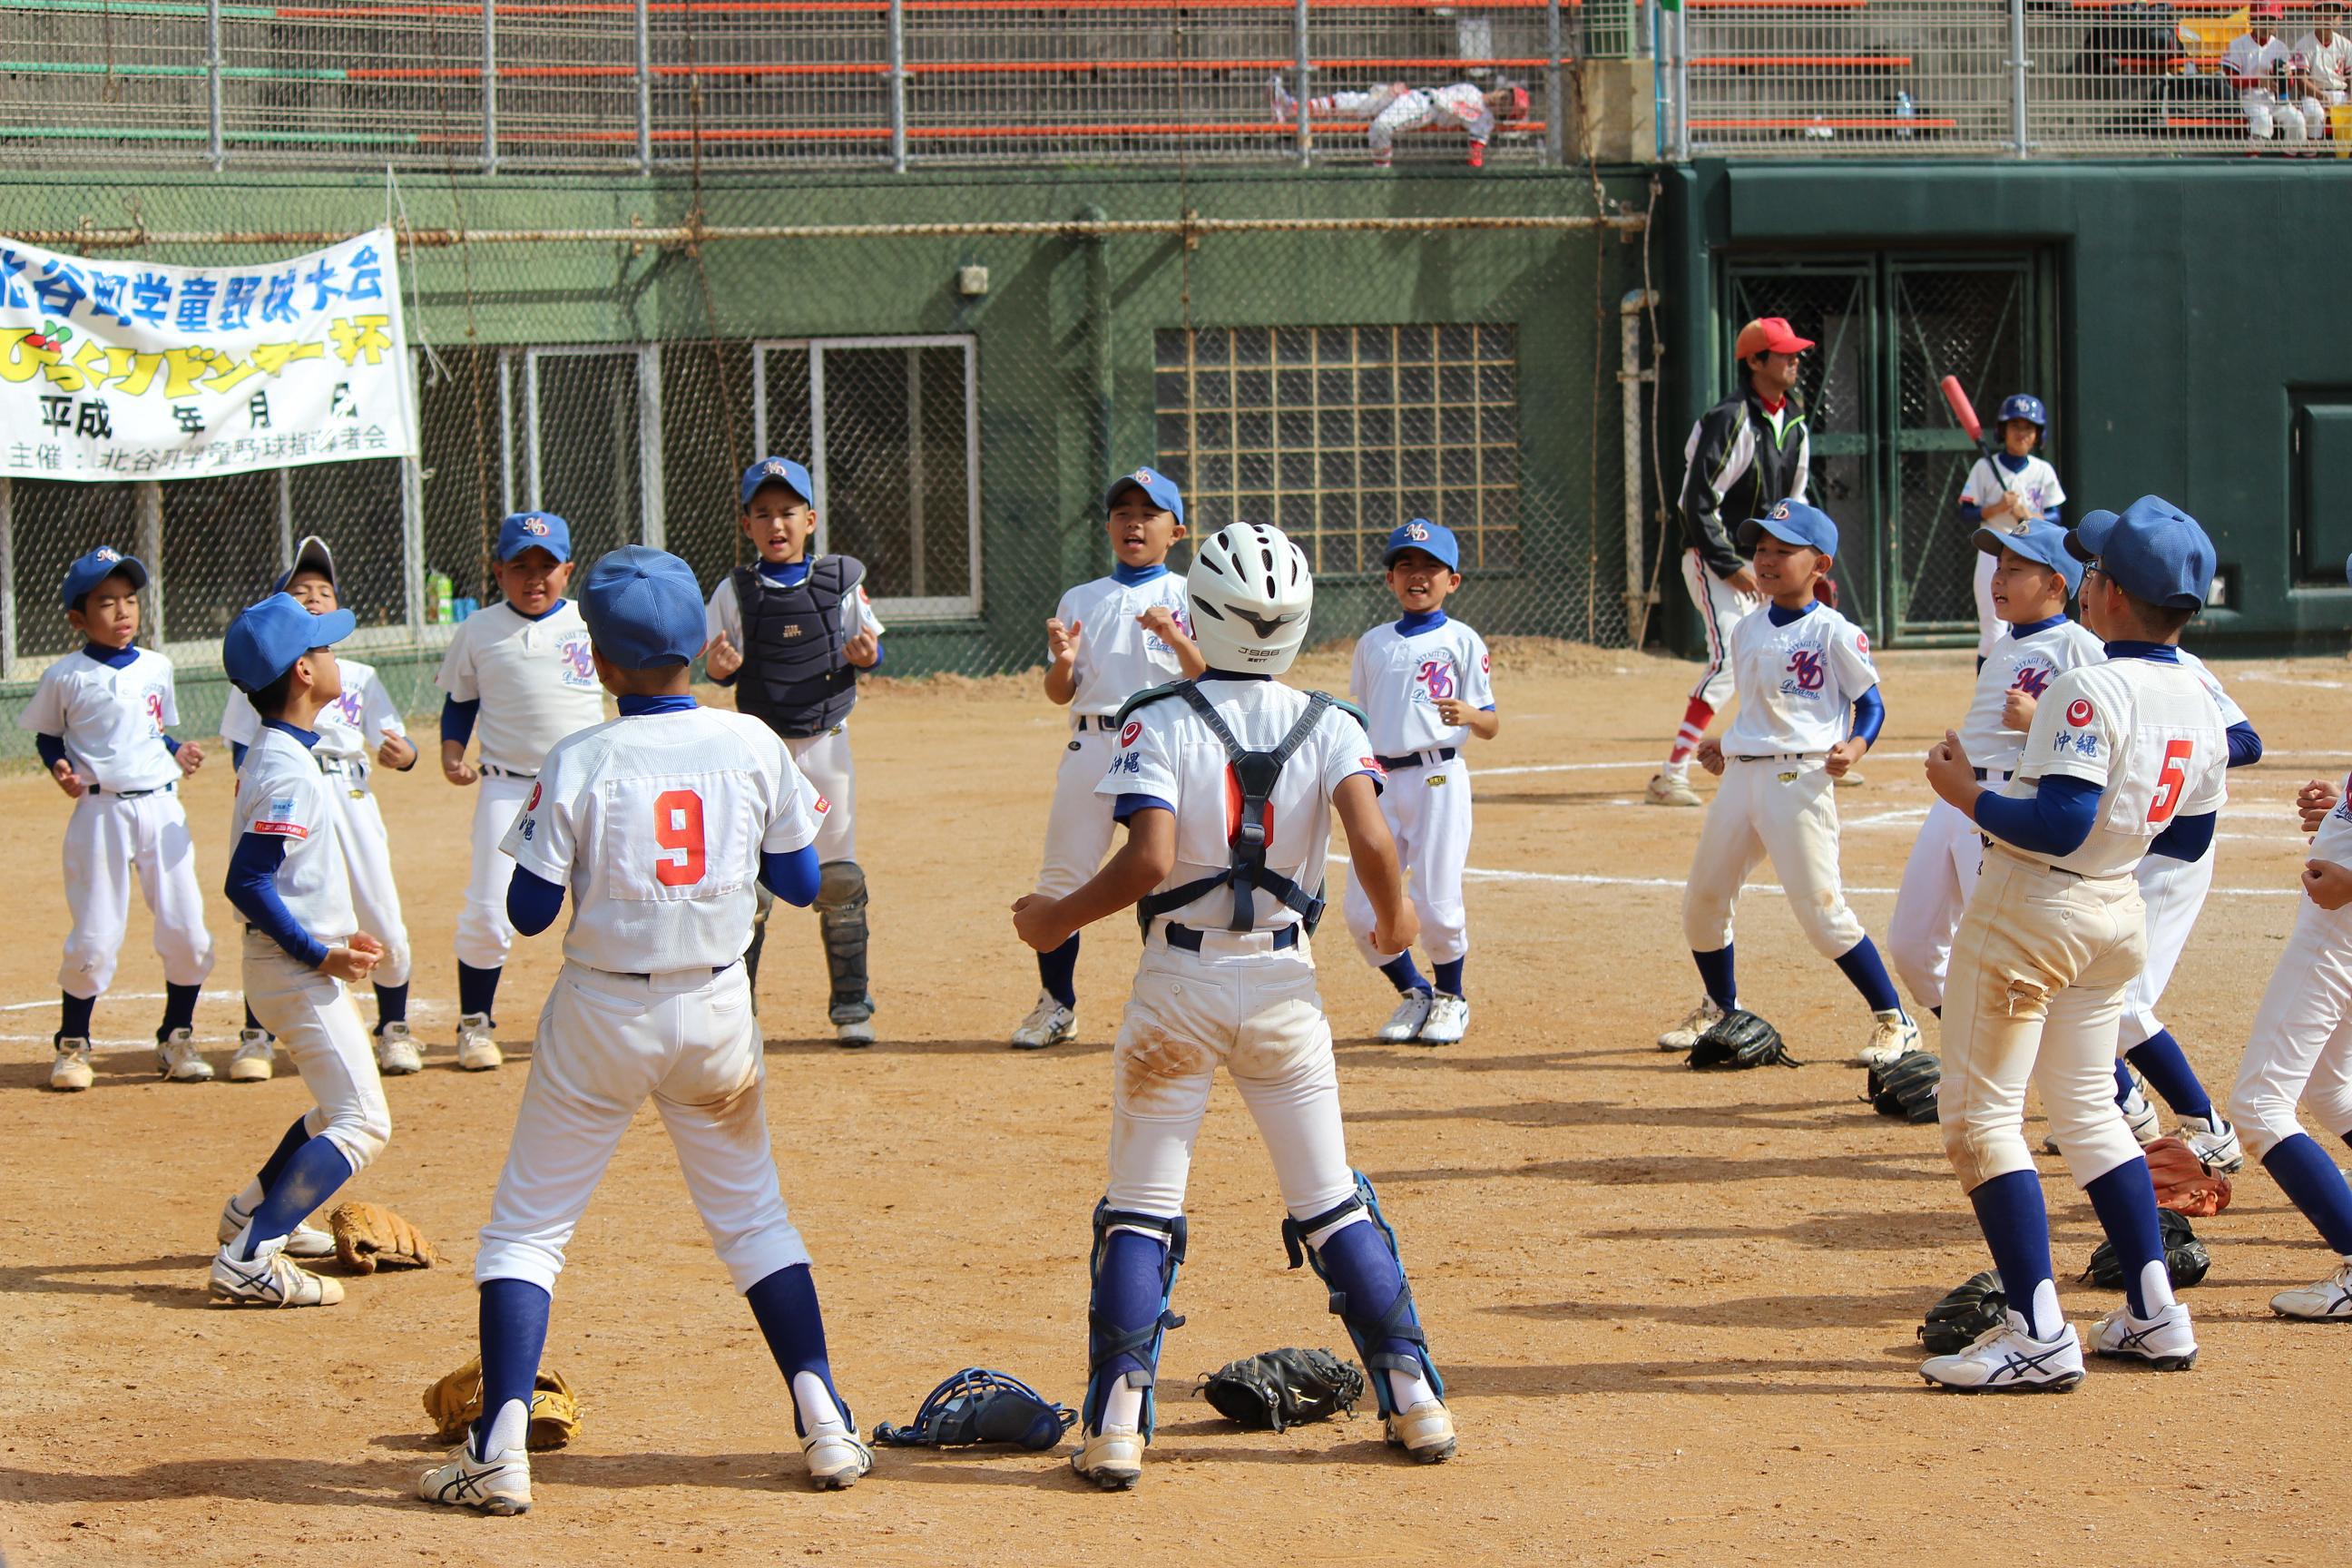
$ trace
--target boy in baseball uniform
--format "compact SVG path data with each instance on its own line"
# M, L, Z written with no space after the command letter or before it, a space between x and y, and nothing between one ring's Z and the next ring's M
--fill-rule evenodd
M1476 631L1447 616L1443 605L1461 582L1458 542L1449 529L1415 518L1391 532L1385 550L1386 582L1403 614L1359 638L1351 668L1350 694L1363 710L1376 761L1388 775L1381 807L1402 858L1434 981L1423 977L1409 951L1386 958L1372 943L1375 912L1359 878L1349 873L1343 902L1345 920L1363 955L1390 979L1401 995L1397 1009L1378 1033L1381 1041L1449 1045L1463 1038L1470 1013L1463 981L1468 944L1461 878L1471 838L1472 813L1465 749L1471 737L1490 741L1498 731L1488 651Z
M383 943L385 952L371 973L377 1012L374 1037L379 1069L387 1076L420 1071L422 1057L406 1023L411 952L383 823L370 780L374 768L408 772L419 757L396 707L373 667L355 658L338 658L342 692L318 715L312 757L329 783L338 816L338 840L358 921ZM274 585L318 615L341 608L331 552L324 541L313 534L299 544L292 567ZM274 1043L248 1009L248 1017L227 1071L230 1081L263 1081L271 1078ZM244 693L232 689L222 713L221 732L239 770L260 731L261 721Z
M2086 563L2080 597L2085 624L2105 639L2105 661L2060 673L2041 698L2014 774L1990 789L1955 732L1928 752L1926 777L1937 795L1976 824L1990 846L1950 956L1938 1100L1946 1151L1968 1194L2011 1302L2006 1321L1959 1352L1928 1359L1920 1369L1929 1384L1957 1391L2062 1392L2081 1382L2081 1342L2063 1317L2052 1275L2045 1202L2021 1127L2028 1084L2038 1086L2054 1139L2123 1265L2126 1303L2097 1324L2095 1352L2172 1371L2192 1365L2198 1350L2188 1312L2171 1295L2147 1164L2113 1096L2115 1044L2126 991L2147 954L2137 863L2153 849L2192 859L2208 845L2226 791L2227 742L2212 700L2177 659L2177 642L2214 578L2214 549L2194 519L2151 495L2120 515L2093 513L2069 539L2069 549Z
M260 1025L283 1043L316 1104L292 1123L260 1172L222 1209L208 1291L218 1301L285 1307L333 1305L343 1298L339 1282L311 1274L292 1260L332 1253L331 1238L300 1222L384 1150L392 1127L368 1034L346 989L367 976L384 953L382 942L358 928L339 841L341 815L332 779L316 764L317 720L342 693L332 645L352 635L355 618L344 609L317 615L289 595L277 594L242 612L223 638L223 665L232 682L249 698L261 724L238 778L236 837L225 889L242 920L244 992Z
M61 791L75 803L63 840L63 875L71 922L58 974L63 1004L49 1081L53 1090L79 1091L91 1085L90 1021L96 1001L111 982L126 931L132 871L153 917L153 945L163 962L167 1001L155 1036L160 1072L173 1082L208 1082L215 1073L193 1043L194 1010L215 959L178 784L202 765L204 750L169 734L177 719L173 664L164 654L133 646L141 622L138 594L150 578L142 562L102 545L68 567L60 594L68 621L85 646L47 666L17 721L35 733L39 756Z
M2059 673L2105 659L2101 639L2065 616L2067 603L2081 583L2082 564L2065 549L2063 530L2053 522L2034 520L2011 530L1979 526L1972 539L1982 561L1991 563L1988 591L1993 612L2007 631L1979 665L1973 699L1958 731L1962 744L1987 784L2004 784L2018 763L2038 697ZM1955 807L1939 801L1931 805L1910 851L1887 930L1888 956L1895 972L1920 1006L1941 1016L1951 942L1978 877L1983 847L1979 829Z
M751 938L756 884L800 908L818 893L816 797L778 736L756 719L699 708L689 693L689 665L706 643L703 601L690 567L663 552L632 545L603 556L588 570L581 597L600 682L618 699L619 716L557 743L501 846L516 865L507 897L513 923L527 934L547 929L571 896L563 965L539 1021L532 1066L477 1259L484 1412L467 1440L417 1483L424 1500L508 1516L530 1508L529 1408L556 1284L573 1233L614 1149L645 1100L654 1100L710 1238L766 1338L789 1390L810 1482L823 1489L850 1487L871 1465L849 1407L835 1392L807 1249L781 1197L763 1102L764 1051L741 957Z
M1728 653L1739 710L1724 735L1702 742L1696 757L1724 782L1707 808L1683 902L1684 930L1705 989L1698 1005L1657 1040L1664 1050L1688 1050L1706 1029L1738 1005L1732 919L1740 888L1759 861L1769 858L1801 930L1822 955L1834 961L1871 1009L1872 1031L1854 1058L1861 1065L1882 1067L1917 1047L1918 1035L1874 946L1842 895L1834 784L1867 751L1882 730L1885 710L1864 633L1814 595L1838 549L1837 525L1825 512L1790 499L1742 524L1739 532L1765 603L1732 632Z
M1057 770L1037 893L1056 899L1073 891L1098 868L1114 836L1113 802L1095 791L1112 756L1118 709L1136 693L1177 679L1198 677L1207 667L1185 630L1186 577L1168 571L1165 560L1173 543L1186 535L1181 494L1172 480L1148 467L1115 479L1106 497L1106 525L1116 563L1110 574L1074 587L1063 595L1046 626L1048 662L1043 684L1048 700L1072 710L1073 732ZM1015 1048L1040 1049L1071 1037L1075 1029L1075 971L1081 940L1075 933L1065 944L1037 958L1041 991L1036 1005L1010 1037Z
M815 486L802 463L771 456L751 466L740 479L740 527L758 556L719 582L708 599L706 669L717 684L734 687L739 711L756 716L784 738L797 766L817 792L818 856L824 869L815 904L830 981L829 1017L840 1047L861 1047L876 1039L868 977L868 893L866 875L856 860L855 768L847 729L860 674L882 668L884 627L868 601L862 562L841 554L810 554L819 518L814 504ZM745 963L754 993L771 901L761 895Z
M457 1043L457 1065L466 1071L497 1068L504 1058L496 1038L495 997L515 932L506 910L506 890L513 862L498 847L536 781L541 762L557 740L602 721L604 704L591 658L587 628L577 607L563 595L572 572L568 523L555 514L534 511L509 515L499 525L493 572L503 598L459 622L436 678L446 698L440 721L442 772L451 784L478 789L471 837L471 869L456 931L460 1015ZM478 742L478 763L466 762L468 742Z
M1087 1384L1075 1470L1105 1490L1133 1488L1154 1428L1154 1379L1174 1280L1186 1249L1183 1202L1192 1154L1218 1064L1226 1066L1269 1151L1287 1212L1282 1229L1294 1268L1310 1258L1368 1371L1389 1444L1428 1464L1452 1458L1457 1440L1390 1227L1370 1184L1348 1162L1329 1029L1318 992L1308 938L1321 914L1330 818L1339 816L1375 915L1374 946L1384 952L1407 951L1418 931L1378 798L1381 779L1360 718L1344 704L1279 683L1306 637L1314 589L1304 553L1275 529L1237 521L1204 542L1187 578L1192 626L1208 673L1134 698L1122 716L1121 745L1099 786L1127 827L1127 841L1094 878L1065 898L1029 894L1013 904L1015 931L1034 950L1050 952L1084 926L1133 906L1144 929L1144 954L1114 1051L1108 1189L1094 1214Z
M1957 503L1962 524L1972 531L1988 528L2005 533L2017 532L2036 521L2063 527L2062 510L2065 497L2053 467L2035 454L2048 424L2047 409L2038 397L2022 392L2007 397L1998 410L2003 450L1979 458L1971 468ZM1990 591L1995 555L1985 552L1979 543L1974 579L1974 595L1979 626L1979 660L1981 667L2004 634L2004 619L1997 614Z
M1418 89L1401 83L1382 83L1367 89L1309 98L1307 105L1310 115L1325 118L1343 116L1365 119L1368 142L1376 167L1391 166L1396 136L1425 128L1460 127L1468 136L1467 165L1480 169L1498 121L1517 121L1526 117L1531 101L1526 87L1500 77L1490 88L1465 80L1439 88ZM1290 123L1298 105L1279 72L1268 78L1268 102L1277 123Z

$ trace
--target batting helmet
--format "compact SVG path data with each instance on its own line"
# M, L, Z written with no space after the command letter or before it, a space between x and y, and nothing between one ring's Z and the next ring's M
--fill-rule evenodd
M1313 595L1312 577L1304 553L1276 528L1238 521L1217 532L1198 548L1187 577L1193 637L1212 668L1247 674L1278 674L1289 668L1306 637Z
M2039 398L2030 394L2020 393L2008 396L2000 406L1998 420L2004 423L2011 419L2024 419L2042 428L2046 428L2048 422L2046 408Z
M1530 108L1530 96L1526 87L1505 79L1486 94L1490 109L1500 120L1517 120L1526 117Z

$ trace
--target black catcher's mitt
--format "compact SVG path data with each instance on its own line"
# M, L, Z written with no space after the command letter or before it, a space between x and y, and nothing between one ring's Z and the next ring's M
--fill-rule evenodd
M1214 1373L1203 1374L1195 1390L1223 1415L1247 1429L1281 1431L1290 1426L1326 1419L1352 1408L1366 1391L1362 1376L1355 1366L1339 1360L1328 1350L1286 1347L1230 1362Z
M1696 1070L1736 1070L1774 1065L1794 1068L1801 1064L1788 1053L1779 1030L1761 1017L1744 1009L1733 1008L1698 1037L1690 1050L1685 1066Z
M2000 1276L1995 1270L1986 1270L1970 1277L1931 1307L1916 1334L1931 1354L1951 1354L1965 1349L1983 1333L2004 1323L2007 1303Z
M2158 1209L2159 1229L2168 1277L2174 1289L2194 1287L2205 1278L2210 1267L2210 1256L2205 1245L2196 1237L2188 1216L2172 1209ZM2092 1256L2081 1279L2103 1289L2120 1289L2125 1284L2123 1270L2111 1242L2103 1240Z
M1937 1089L1940 1080L1940 1058L1925 1050L1913 1050L1883 1067L1870 1068L1865 1095L1878 1114L1916 1125L1938 1121Z
M968 1366L943 1381L925 1398L912 1421L904 1428L883 1422L872 1433L875 1443L904 1447L944 1447L990 1443L1013 1444L1034 1451L1053 1447L1077 1415L1069 1408L1045 1400L1030 1386L1004 1373Z

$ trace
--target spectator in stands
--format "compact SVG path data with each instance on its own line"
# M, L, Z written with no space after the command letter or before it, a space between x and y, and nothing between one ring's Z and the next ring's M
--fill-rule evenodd
M2298 40L2294 51L2304 60L2309 103L2315 103L2319 110L2315 116L2308 107L2305 112L2314 137L2324 137L2328 121L2326 110L2346 104L2352 90L2352 41L2338 28L2346 9L2339 0L2326 0L2315 8L2314 27Z
M1386 167L1391 163L1393 139L1398 133L1431 127L1461 127L1469 136L1468 165L1482 168L1486 149L1498 121L1519 121L1528 112L1529 96L1526 88L1498 76L1493 87L1483 89L1470 80L1435 89L1414 89L1401 83L1380 84L1360 91L1344 91L1308 99L1309 115L1362 117L1369 121L1367 134L1376 166ZM1280 72L1268 78L1268 97L1274 119L1287 124L1297 109Z
M2231 40L2222 58L2223 70L2239 90L2251 140L2265 143L2275 138L2290 143L2302 143L2312 134L2312 125L2324 122L2323 110L2305 95L2286 42L2276 35L2275 24L2284 15L2284 6L2275 0L2260 0L2250 7L2246 33Z

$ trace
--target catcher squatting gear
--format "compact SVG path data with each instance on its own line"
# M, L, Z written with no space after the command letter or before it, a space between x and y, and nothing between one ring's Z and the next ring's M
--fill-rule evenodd
M866 1021L877 1011L869 989L867 908L870 901L866 875L857 862L841 859L820 867L820 887L814 902L830 978L829 1022L838 1025ZM751 939L742 959L756 1003L759 965L773 900L763 887L761 890Z
M873 1443L902 1447L947 1447L1004 1442L1035 1452L1053 1447L1076 1417L1076 1411L1046 1400L1031 1386L1008 1374L985 1368L967 1366L942 1381L925 1397L911 1422L903 1427L883 1422L872 1433Z

